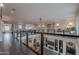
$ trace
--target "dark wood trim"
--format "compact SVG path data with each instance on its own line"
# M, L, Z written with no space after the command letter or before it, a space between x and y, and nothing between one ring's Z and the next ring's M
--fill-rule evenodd
M22 48L21 42L22 44L22 32L20 32L20 45Z
M18 33L20 32L20 44L23 44L31 50L38 55L40 55L40 53L39 53L35 51L31 48L28 46L28 33L29 32L36 34L40 34L41 35L41 55L43 55L43 50L44 52L43 48L44 42L44 35L48 35L59 36L66 37L70 37L79 38L79 35L75 35L63 34L52 33L40 32L32 31L17 31L17 39L18 37ZM22 39L21 36L22 38L22 33L25 32L26 32L26 37L27 43L26 41L27 44L23 43L21 39Z
M49 35L60 36L72 37L74 37L79 38L79 35L74 35L66 34L62 34L52 33L40 32L35 32L33 33L44 34Z
M26 41L28 47L28 32L26 32L26 39L27 43Z

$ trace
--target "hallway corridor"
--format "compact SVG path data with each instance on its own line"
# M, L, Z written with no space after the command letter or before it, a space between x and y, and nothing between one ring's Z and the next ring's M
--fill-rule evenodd
M34 53L30 50L24 46L21 47L19 41L14 39L13 38L11 33L4 33L3 36L3 40L4 41L0 42L0 55L30 55L30 54L34 55Z

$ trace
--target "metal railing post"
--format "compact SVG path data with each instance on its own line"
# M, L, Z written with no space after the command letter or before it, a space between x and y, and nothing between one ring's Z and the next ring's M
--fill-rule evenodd
M20 30L20 45L22 48L22 32Z
M43 51L44 39L44 34L41 33L41 55L43 55Z
M26 32L26 41L28 47L28 32Z

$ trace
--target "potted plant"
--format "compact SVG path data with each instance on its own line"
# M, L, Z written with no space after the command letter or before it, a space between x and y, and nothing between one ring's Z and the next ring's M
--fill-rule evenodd
M71 29L71 33L76 33L76 27L72 27Z

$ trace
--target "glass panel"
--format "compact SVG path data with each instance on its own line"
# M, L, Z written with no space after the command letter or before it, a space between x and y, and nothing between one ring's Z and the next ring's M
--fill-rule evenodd
M74 54L75 55L76 54L76 50L75 43L71 42L67 42L66 45L66 53L71 55Z
M32 34L28 36L28 45L31 49L40 54L41 52L41 38L40 34Z
M22 43L24 43L26 46L27 44L27 33L25 32L21 32L22 38L21 37Z
M20 31L17 32L18 36L18 40L20 41Z
M51 35L44 35L44 46L43 49L44 49L44 53L45 55L57 55L57 53L58 51L56 52L56 50L55 50L56 48L55 47L56 45L55 44L58 44L58 41L55 43L55 41L56 39L54 38L54 36ZM57 50L58 50L58 47ZM59 46L57 45L57 46Z

